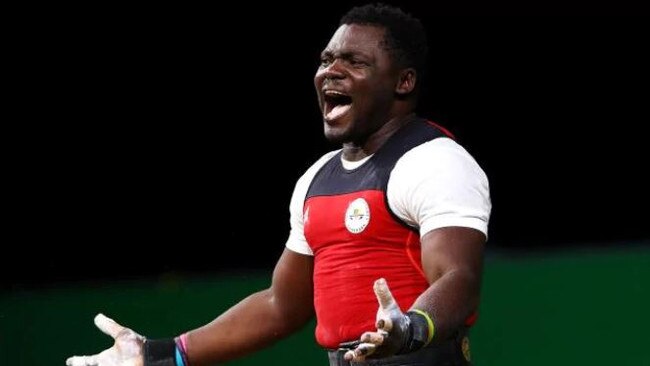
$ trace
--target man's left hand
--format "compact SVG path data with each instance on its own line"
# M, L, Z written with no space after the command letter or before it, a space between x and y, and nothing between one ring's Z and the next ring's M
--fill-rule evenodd
M361 343L354 349L347 352L344 356L345 360L350 361L362 361L371 355L375 358L388 356L396 354L408 348L411 336L410 318L402 312L392 295L385 279L381 278L375 281L373 288L379 304L376 320L377 331L363 333L359 339Z

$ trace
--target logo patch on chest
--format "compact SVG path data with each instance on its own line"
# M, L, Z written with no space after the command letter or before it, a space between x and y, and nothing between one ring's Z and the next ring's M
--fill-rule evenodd
M361 198L357 198L349 204L345 214L345 225L348 230L352 233L357 234L362 232L367 226L369 222L370 218L370 211L369 206L365 199Z

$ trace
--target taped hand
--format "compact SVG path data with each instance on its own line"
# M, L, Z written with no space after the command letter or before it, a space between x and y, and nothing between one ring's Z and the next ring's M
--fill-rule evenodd
M361 343L354 349L347 352L343 357L348 361L363 361L367 357L378 358L415 351L422 347L432 339L429 331L426 318L418 313L403 313L391 293L385 279L381 278L375 281L373 288L379 304L376 320L376 331L363 333L359 339Z

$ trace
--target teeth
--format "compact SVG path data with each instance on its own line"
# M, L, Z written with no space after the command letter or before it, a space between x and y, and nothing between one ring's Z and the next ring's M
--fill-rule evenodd
M346 94L333 90L326 90L325 93L325 95L332 96L332 95L347 96Z

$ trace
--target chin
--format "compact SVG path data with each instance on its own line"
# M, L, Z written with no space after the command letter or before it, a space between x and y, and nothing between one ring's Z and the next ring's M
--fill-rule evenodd
M324 123L324 133L325 137L328 141L332 143L341 144L348 141L350 136L348 129L343 128L339 126L332 126L325 122Z

